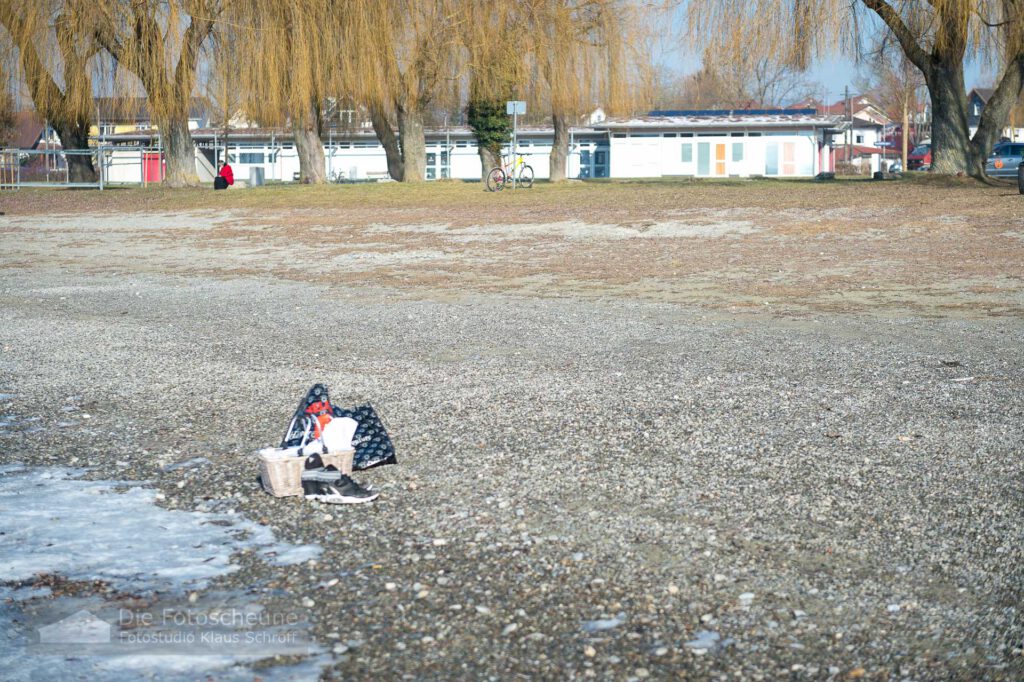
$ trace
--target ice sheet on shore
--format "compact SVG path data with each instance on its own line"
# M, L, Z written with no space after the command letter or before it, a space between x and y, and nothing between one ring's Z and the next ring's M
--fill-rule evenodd
M27 580L39 573L57 573L71 580L105 580L117 589L173 590L205 587L210 579L239 569L230 560L232 553L242 550L256 551L274 558L277 564L314 559L321 551L315 546L298 546L277 542L270 530L235 513L206 513L160 509L154 503L156 491L115 481L91 481L79 479L85 470L65 468L29 469L8 466L0 470L0 574L10 581Z
M294 545L277 541L270 530L235 513L205 513L162 509L154 504L156 491L125 482L82 480L85 470L65 468L29 468L16 464L0 465L0 574L10 587L0 587L0 668L10 680L73 679L135 680L140 679L192 680L209 676L221 680L252 680L255 672L243 664L260 656L224 655L90 656L30 654L35 629L26 625L26 608L32 599L49 598L51 590L28 587L38 574L56 574L73 581L103 580L117 590L137 594L178 594L206 587L212 579L239 570L230 560L233 553L244 550L258 553L274 564L298 563L320 555L319 545ZM258 676L265 680L315 679L328 658L315 647L313 657L297 665L261 669Z

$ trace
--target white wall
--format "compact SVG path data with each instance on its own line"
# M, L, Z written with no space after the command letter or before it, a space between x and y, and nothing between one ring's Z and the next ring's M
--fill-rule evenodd
M662 177L662 144L664 140L660 133L638 133L634 134L612 133L610 141L610 177L633 178Z
M747 177L755 175L770 175L800 177L811 177L820 170L816 137L810 130L802 132L784 132L743 133L740 137L729 133L675 133L659 134L655 137L648 132L641 135L613 133L611 137L611 176L620 178L685 176L702 177ZM774 175L768 166L769 158L777 158ZM703 154L707 155L706 166L700 162ZM719 152L724 152L724 159L719 161Z
M112 148L109 152L105 151L103 155L103 166L105 183L142 183L142 151L137 149L124 149Z

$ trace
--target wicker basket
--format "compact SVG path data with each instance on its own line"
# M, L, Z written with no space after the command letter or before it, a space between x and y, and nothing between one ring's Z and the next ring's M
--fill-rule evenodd
M304 469L305 457L297 456L279 448L266 448L259 451L258 456L260 463L260 480L265 491L276 497L294 496L302 494L301 475ZM350 449L321 455L325 465L333 465L343 473L350 475L352 472L354 449Z

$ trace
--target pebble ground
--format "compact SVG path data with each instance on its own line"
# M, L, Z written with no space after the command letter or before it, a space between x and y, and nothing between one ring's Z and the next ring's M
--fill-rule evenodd
M443 298L367 286L340 289L264 276L217 277L164 271L158 258L112 273L9 262L0 281L0 394L0 460L93 467L95 477L152 481L169 509L239 509L288 541L323 545L319 562L282 568L240 555L241 569L213 587L246 590L272 608L309 609L317 639L333 654L325 679L687 678L725 680L1018 680L1024 678L1024 353L1024 327L1017 317L954 318L815 313L759 314L612 298L535 297L451 291ZM373 505L334 507L271 497L259 489L254 451L277 440L304 389L323 380L341 405L371 400L388 424L400 463L356 475L382 491ZM199 457L211 462L176 468L170 465Z

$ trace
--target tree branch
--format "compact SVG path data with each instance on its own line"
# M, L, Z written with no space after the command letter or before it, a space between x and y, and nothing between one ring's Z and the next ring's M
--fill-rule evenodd
M896 11L889 3L882 0L862 0L864 5L876 13L895 35L908 59L918 67L926 77L930 78L932 70L928 54L920 47L916 38Z

